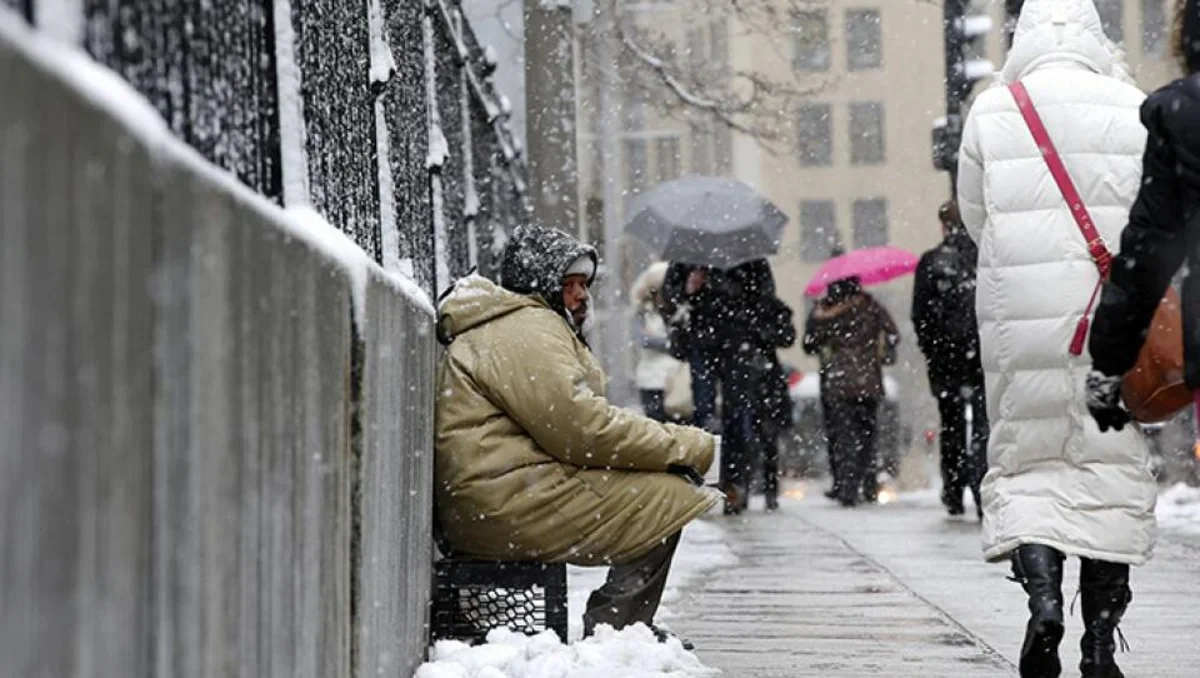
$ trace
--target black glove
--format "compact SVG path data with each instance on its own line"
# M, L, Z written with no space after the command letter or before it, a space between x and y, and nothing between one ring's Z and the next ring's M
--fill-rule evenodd
M1087 407L1102 433L1112 429L1120 432L1131 419L1131 415L1121 404L1120 395L1122 376L1109 376L1094 370L1088 374L1086 383Z
M677 464L670 464L667 469L668 472L682 477L698 487L705 485L704 477L695 469L689 466Z

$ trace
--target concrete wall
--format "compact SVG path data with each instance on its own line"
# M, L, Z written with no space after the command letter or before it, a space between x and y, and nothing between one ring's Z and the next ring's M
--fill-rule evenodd
M409 675L424 656L431 558L432 396L434 341L429 312L370 264L364 291L354 289L353 269L313 238L299 237L280 210L205 165L178 142L131 126L129 112L82 94L62 78L72 69L41 63L36 49L0 30L0 35L0 256L0 674L33 678L140 676L243 676L293 678ZM364 301L355 319L355 294Z

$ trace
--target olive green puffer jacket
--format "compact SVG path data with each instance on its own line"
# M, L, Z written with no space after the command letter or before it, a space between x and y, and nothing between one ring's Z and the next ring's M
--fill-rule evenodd
M538 297L512 293L479 276L461 280L440 308L439 331L449 343L439 369L436 409L436 500L442 529L457 552L478 557L512 560L532 559L587 565L626 563L640 556L715 504L718 496L666 471L669 465L684 465L706 473L714 457L714 438L701 430L659 423L609 404L605 398L604 376L596 359L563 318Z

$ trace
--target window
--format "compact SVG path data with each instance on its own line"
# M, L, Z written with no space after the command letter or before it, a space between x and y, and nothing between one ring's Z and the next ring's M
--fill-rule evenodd
M703 26L693 26L687 30L688 60L690 67L694 70L703 68L707 55L705 33Z
M712 133L713 148L712 155L714 162L714 172L722 175L731 175L733 170L732 153L732 130L724 124L719 124L718 128Z
M720 70L724 70L728 67L729 61L729 56L728 24L726 20L722 19L711 24L710 29L711 43L709 57L709 62Z
M693 70L714 69L720 71L727 70L729 61L729 24L724 18L708 24L695 24L687 30L688 61Z
M679 178L680 174L680 146L678 137L658 138L655 143L655 150L658 175L658 182L667 181Z
M887 200L882 198L855 200L853 206L853 238L855 248L884 246L889 243L888 231Z
M793 37L793 65L796 70L805 71L827 71L831 65L831 54L827 14L821 10L798 12L794 15L792 31Z
M841 248L840 235L836 227L835 204L832 200L816 200L800 202L801 256L804 261L813 262L823 261L831 256L835 248Z
M827 104L807 104L801 106L798 112L797 127L797 136L799 159L801 166L819 166L832 164L832 123L831 106Z
M647 184L648 161L647 156L647 142L643 139L626 139L623 143L623 147L625 161L626 177L625 185L630 194L635 194L641 191Z
M708 130L693 128L691 148L692 154L692 173L699 175L706 176L713 174L713 164L711 151L712 147L711 134Z
M1167 34L1167 25L1165 5L1164 0L1141 0L1142 8L1142 23L1141 30L1142 54L1148 57L1158 58L1164 56Z
M1123 18L1124 0L1096 0L1096 7L1099 13L1104 32L1113 42L1120 43L1124 41Z
M876 10L849 10L846 14L846 34L847 62L849 70L864 70L882 67L882 37L880 12Z
M859 102L850 104L851 163L857 165L882 163L885 157L884 109L882 102Z
M622 121L623 128L627 131L640 131L646 128L646 105L644 97L641 92L635 92L629 94L626 102L621 111Z

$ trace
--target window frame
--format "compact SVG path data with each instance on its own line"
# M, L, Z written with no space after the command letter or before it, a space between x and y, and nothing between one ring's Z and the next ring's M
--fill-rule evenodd
M794 70L805 72L826 72L832 69L833 53L828 9L809 9L795 12L792 18L792 65ZM811 19L815 25L820 26L815 49L801 51L801 25L805 19Z
M828 167L833 165L834 152L833 123L833 105L829 103L813 102L806 102L797 107L796 114L796 149L798 161L802 167ZM805 123L819 120L823 130L823 139L824 149L819 153L815 154L810 152L806 142L811 138L805 134ZM805 120L807 114L811 114L815 117Z
M890 243L890 225L889 210L890 206L887 197L877 196L878 197L860 198L854 199L851 206L851 218L852 240L855 248L878 247L885 246ZM867 208L880 208L874 213L867 212ZM882 234L877 238L876 231ZM868 222L869 217L875 218Z
M885 164L887 156L886 109L885 102L881 100L849 102L848 123L850 139L850 165L860 166ZM878 143L872 146L869 151L865 145L869 133L877 133ZM871 115L863 115L869 111Z
M882 69L884 64L883 45L883 14L880 8L863 7L865 8L850 8L845 11L845 37L847 70L852 72ZM873 35L863 36L853 35L852 31L856 28L873 31ZM875 46L869 53L865 50L859 51L859 47L869 42ZM873 16L873 20L859 23L855 20ZM855 55L869 54L865 60Z
M802 199L799 204L798 222L800 229L800 244L799 251L801 260L810 263L817 263L827 260L833 253L835 249L842 246L841 234L837 224L837 204L835 199ZM828 216L828 223L815 224L812 219L805 218L827 207L829 213L820 217Z

